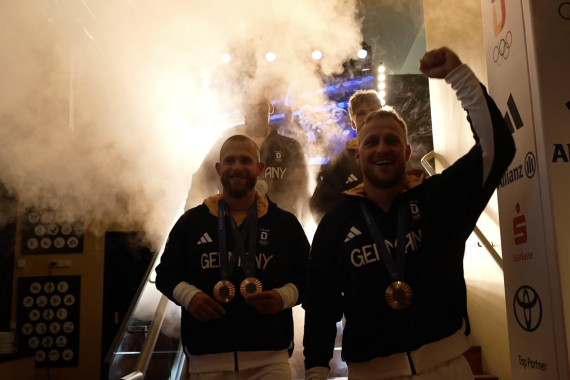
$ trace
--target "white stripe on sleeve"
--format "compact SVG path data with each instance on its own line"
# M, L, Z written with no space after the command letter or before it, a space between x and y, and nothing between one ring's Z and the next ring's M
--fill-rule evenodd
M494 141L492 120L485 97L484 93L479 81L468 65L462 64L449 73L445 79L452 87L456 92L458 100L461 102L462 107L468 111L475 133L477 134L482 151L483 170L482 187L486 183L494 160Z

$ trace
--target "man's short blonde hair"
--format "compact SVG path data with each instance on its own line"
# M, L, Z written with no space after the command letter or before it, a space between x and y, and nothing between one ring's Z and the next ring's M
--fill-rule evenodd
M365 104L377 104L381 107L381 100L378 94L375 90L357 90L351 97L349 100L349 105L348 110L351 118L353 121L355 116L354 112L360 105Z
M406 122L404 120L393 107L389 106L383 106L383 107L368 114L359 130L359 131L365 128L366 124L373 120L380 119L392 119L402 126L406 140L406 144L408 141L408 130Z
M220 161L221 161L225 153L226 148L228 143L235 142L248 142L255 148L257 161L260 161L260 151L258 145L252 139L245 135L236 134L238 135L233 135L226 139L223 143L220 149L219 157Z

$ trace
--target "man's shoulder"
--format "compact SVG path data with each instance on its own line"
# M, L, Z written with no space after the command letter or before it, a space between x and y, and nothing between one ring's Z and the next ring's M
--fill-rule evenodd
M184 212L178 219L172 228L171 234L188 236L193 234L194 232L199 231L206 226L206 222L208 219L208 215L214 216L209 213L208 208L203 203ZM217 223L217 221L213 221L213 223Z
M209 153L206 158L210 158L209 156L213 156L217 159L220 149L223 143L230 137L234 135L239 135L237 134L245 135L244 126L243 124L239 124L227 128L221 131L219 135L213 141L210 147Z
M296 220L298 219L296 217L293 213L282 208L276 203L274 202L268 197L268 215L269 215L273 218L284 219L288 219L292 218Z
M336 156L333 157L331 161L340 164L348 162L352 162L356 163L356 150L348 147L345 147L341 153Z
M219 153L219 149L220 149L222 144L230 137L234 135L246 135L245 130L244 124L238 124L226 128L220 131L218 136L214 139L210 150L215 152L216 154Z
M268 198L268 202L269 201L267 214L266 214L270 223L284 223L284 225L291 225L293 224L301 226L300 222L295 214L281 207L276 203Z
M193 221L197 216L201 216L202 217L205 215L211 214L210 213L208 208L203 202L191 208L184 212L184 213L180 218L179 220L184 222L187 223Z
M245 128L245 124L241 123L243 124L238 124L228 127L221 132L221 138L225 140L227 138L233 135L241 134L242 135L246 135Z
M293 138L279 134L276 130L272 130L266 139L264 145L269 144L278 144L287 148L297 150L302 150L301 144Z
M343 193L341 193L341 196L337 205L336 205L324 215L320 223L331 224L335 224L339 225L341 224L348 223L354 218L355 210L359 210L359 207L357 207L357 203L361 197L356 196Z
M345 150L338 155L333 157L329 163L321 167L320 173L323 177L323 179L329 180L333 178L340 181L347 181L346 184L349 187L343 186L345 190L354 185L350 182L356 181L361 182L361 169L356 161L355 150L347 148ZM348 180L353 177L352 181Z
M342 201L335 207L324 215L318 224L316 233L313 240L313 244L322 245L333 246L339 249L345 245L342 242L346 243L354 237L353 235L359 235L362 231L362 221L360 221L359 208L355 203L357 197L344 195Z

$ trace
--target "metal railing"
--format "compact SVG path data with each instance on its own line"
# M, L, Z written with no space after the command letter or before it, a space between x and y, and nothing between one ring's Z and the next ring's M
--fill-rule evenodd
M482 246L485 247L499 268L502 274L504 274L503 267L503 259L494 248L493 245L486 237L476 225L473 231L479 240ZM431 159L435 160L436 156L433 150L422 157L420 161L421 161L422 166L430 177L431 176L437 173L434 168L429 162Z
M143 380L146 372L157 340L161 329L170 300L162 294L156 310L140 353L135 366L134 371L127 375L122 377L121 380Z
M182 372L186 363L179 337L172 333L169 325L164 326L168 321L167 315L171 301L157 290L151 276L154 266L154 260L150 264L121 324L115 338L104 359L102 370L102 380L142 380L148 375L153 378L176 380L184 378ZM147 314L147 310L152 310L152 314ZM165 367L165 363L172 368ZM156 361L155 365L151 361Z
M161 295L160 299L150 326L134 368L133 372L120 378L123 380L140 380L144 379L159 335L161 330L170 301L166 296ZM493 246L477 226L476 226L473 231L479 240L482 246L485 247L503 274L503 260ZM185 358L180 345L172 372L171 378L175 379L179 379L183 378L182 370L185 366ZM430 164L429 160L435 160L436 156L433 151L421 157L421 164L429 176L436 174L434 167Z

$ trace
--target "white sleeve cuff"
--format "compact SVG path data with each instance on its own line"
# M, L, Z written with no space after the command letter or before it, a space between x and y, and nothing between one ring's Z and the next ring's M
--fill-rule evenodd
M280 295L283 301L283 309L291 308L296 305L299 296L297 287L292 283L288 283L283 286L275 289Z
M330 369L327 367L314 367L312 368L311 368L305 372L305 380L325 380L327 379L330 372Z
M201 292L201 290L195 286L190 284L186 282L180 282L175 288L173 292L173 297L176 302L182 306L187 309L190 302L193 297L196 293Z

